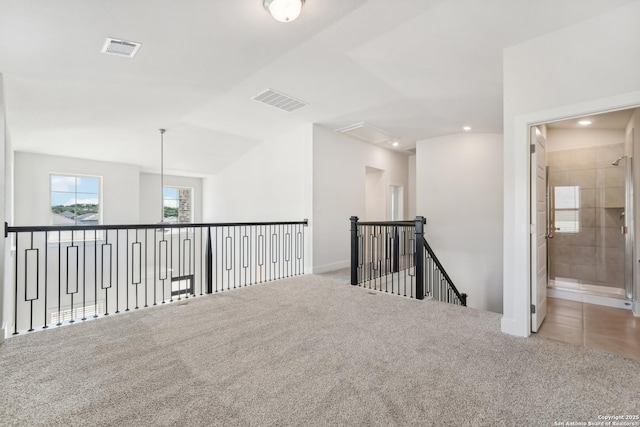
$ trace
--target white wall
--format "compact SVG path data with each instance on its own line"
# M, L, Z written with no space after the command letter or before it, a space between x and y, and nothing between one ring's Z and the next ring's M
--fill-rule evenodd
M365 215L360 219L367 221L383 221L389 219L386 210L387 206L386 193L387 189L384 177L386 171L375 168L367 167L365 169Z
M306 218L313 225L312 209L312 125L306 125L279 136L262 142L217 175L203 179L203 222L224 222L300 221ZM305 234L305 271L311 273L312 247L313 234L308 227Z
M408 210L405 216L407 218L415 218L417 214L416 213L416 188L417 184L416 173L416 155L411 155L408 159L408 190L404 193L408 196L407 203Z
M113 163L21 152L15 152L14 186L15 190L15 225L50 225L50 173L102 176L102 211L104 224L134 224L139 222L139 180L140 172L137 166Z
M4 225L4 223L7 219L6 200L6 194L8 186L6 171L6 150L9 149L6 139L8 133L6 127L3 77L0 73L0 224ZM4 303L5 283L9 283L5 279L5 266L8 241L6 240L0 246L0 276L0 346L4 340L6 323L4 317Z
M314 274L348 267L350 254L350 225L349 218L354 215L363 218L366 214L365 189L366 166L385 171L383 175L383 186L388 189L390 185L402 186L406 195L408 187L408 156L345 136L318 125L314 125L313 130L313 234ZM407 197L403 197L403 212L407 213ZM390 197L387 190L386 198Z
M534 124L632 106L640 104L640 37L640 2L636 1L606 13L504 50L504 242L503 293L504 303L502 331L526 337L530 334L529 238L529 154L528 127Z
M140 222L145 224L158 222L162 220L160 200L162 196L160 191L161 179L160 174L144 173L140 173L140 197L139 202ZM192 188L192 208L193 222L198 223L202 222L202 178L187 177L171 175L164 175L164 186L170 186Z
M203 213L205 222L272 221L281 221L300 220L311 217L311 155L312 133L311 124L282 135L262 142L216 176L205 178L203 184Z
M586 128L574 129L559 129L547 127L547 152L559 151L619 144L625 142L625 131L622 129L590 129Z
M468 294L468 305L473 308L498 312L502 312L502 159L503 139L501 134L474 134L464 133L417 141L416 175L417 213L426 217L425 236L459 291Z

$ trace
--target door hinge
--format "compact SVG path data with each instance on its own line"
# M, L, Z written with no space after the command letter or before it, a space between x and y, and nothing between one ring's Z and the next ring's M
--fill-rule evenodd
M531 154L534 154L536 151L536 146L535 144L531 144L530 146L530 150Z
M533 304L531 304L531 313L534 314L536 313L536 306Z

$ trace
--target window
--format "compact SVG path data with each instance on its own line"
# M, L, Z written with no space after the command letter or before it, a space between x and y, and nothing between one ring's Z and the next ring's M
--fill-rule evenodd
M192 188L168 187L164 187L163 195L164 217L164 222L175 223L188 223L192 222Z
M50 175L51 200L51 224L56 225L96 225L101 223L100 204L100 200L101 178L88 176L54 175Z
M576 233L580 232L580 186L559 186L554 188L554 210L555 214L554 221L557 232L562 233Z

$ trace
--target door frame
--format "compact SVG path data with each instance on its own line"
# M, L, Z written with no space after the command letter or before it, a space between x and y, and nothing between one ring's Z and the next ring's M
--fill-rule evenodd
M503 253L503 315L501 321L501 332L513 335L526 337L531 334L531 319L530 306L531 302L529 226L530 222L530 134L529 130L531 126L588 115L628 109L640 108L640 90L619 95L527 113L515 114L510 125L505 124L505 135L510 134L510 148L505 150L505 178L513 183L509 193L504 193L505 199L504 205L505 209L504 244L506 249Z

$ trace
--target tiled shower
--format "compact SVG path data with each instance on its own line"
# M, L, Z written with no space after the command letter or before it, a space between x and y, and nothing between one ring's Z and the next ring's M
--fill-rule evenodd
M547 163L549 167L550 201L550 218L554 237L549 240L549 265L550 279L557 283L603 286L614 292L623 293L625 286L625 237L620 228L624 225L625 199L625 162L621 162L615 167L612 162L624 155L624 143L612 145L548 152Z

